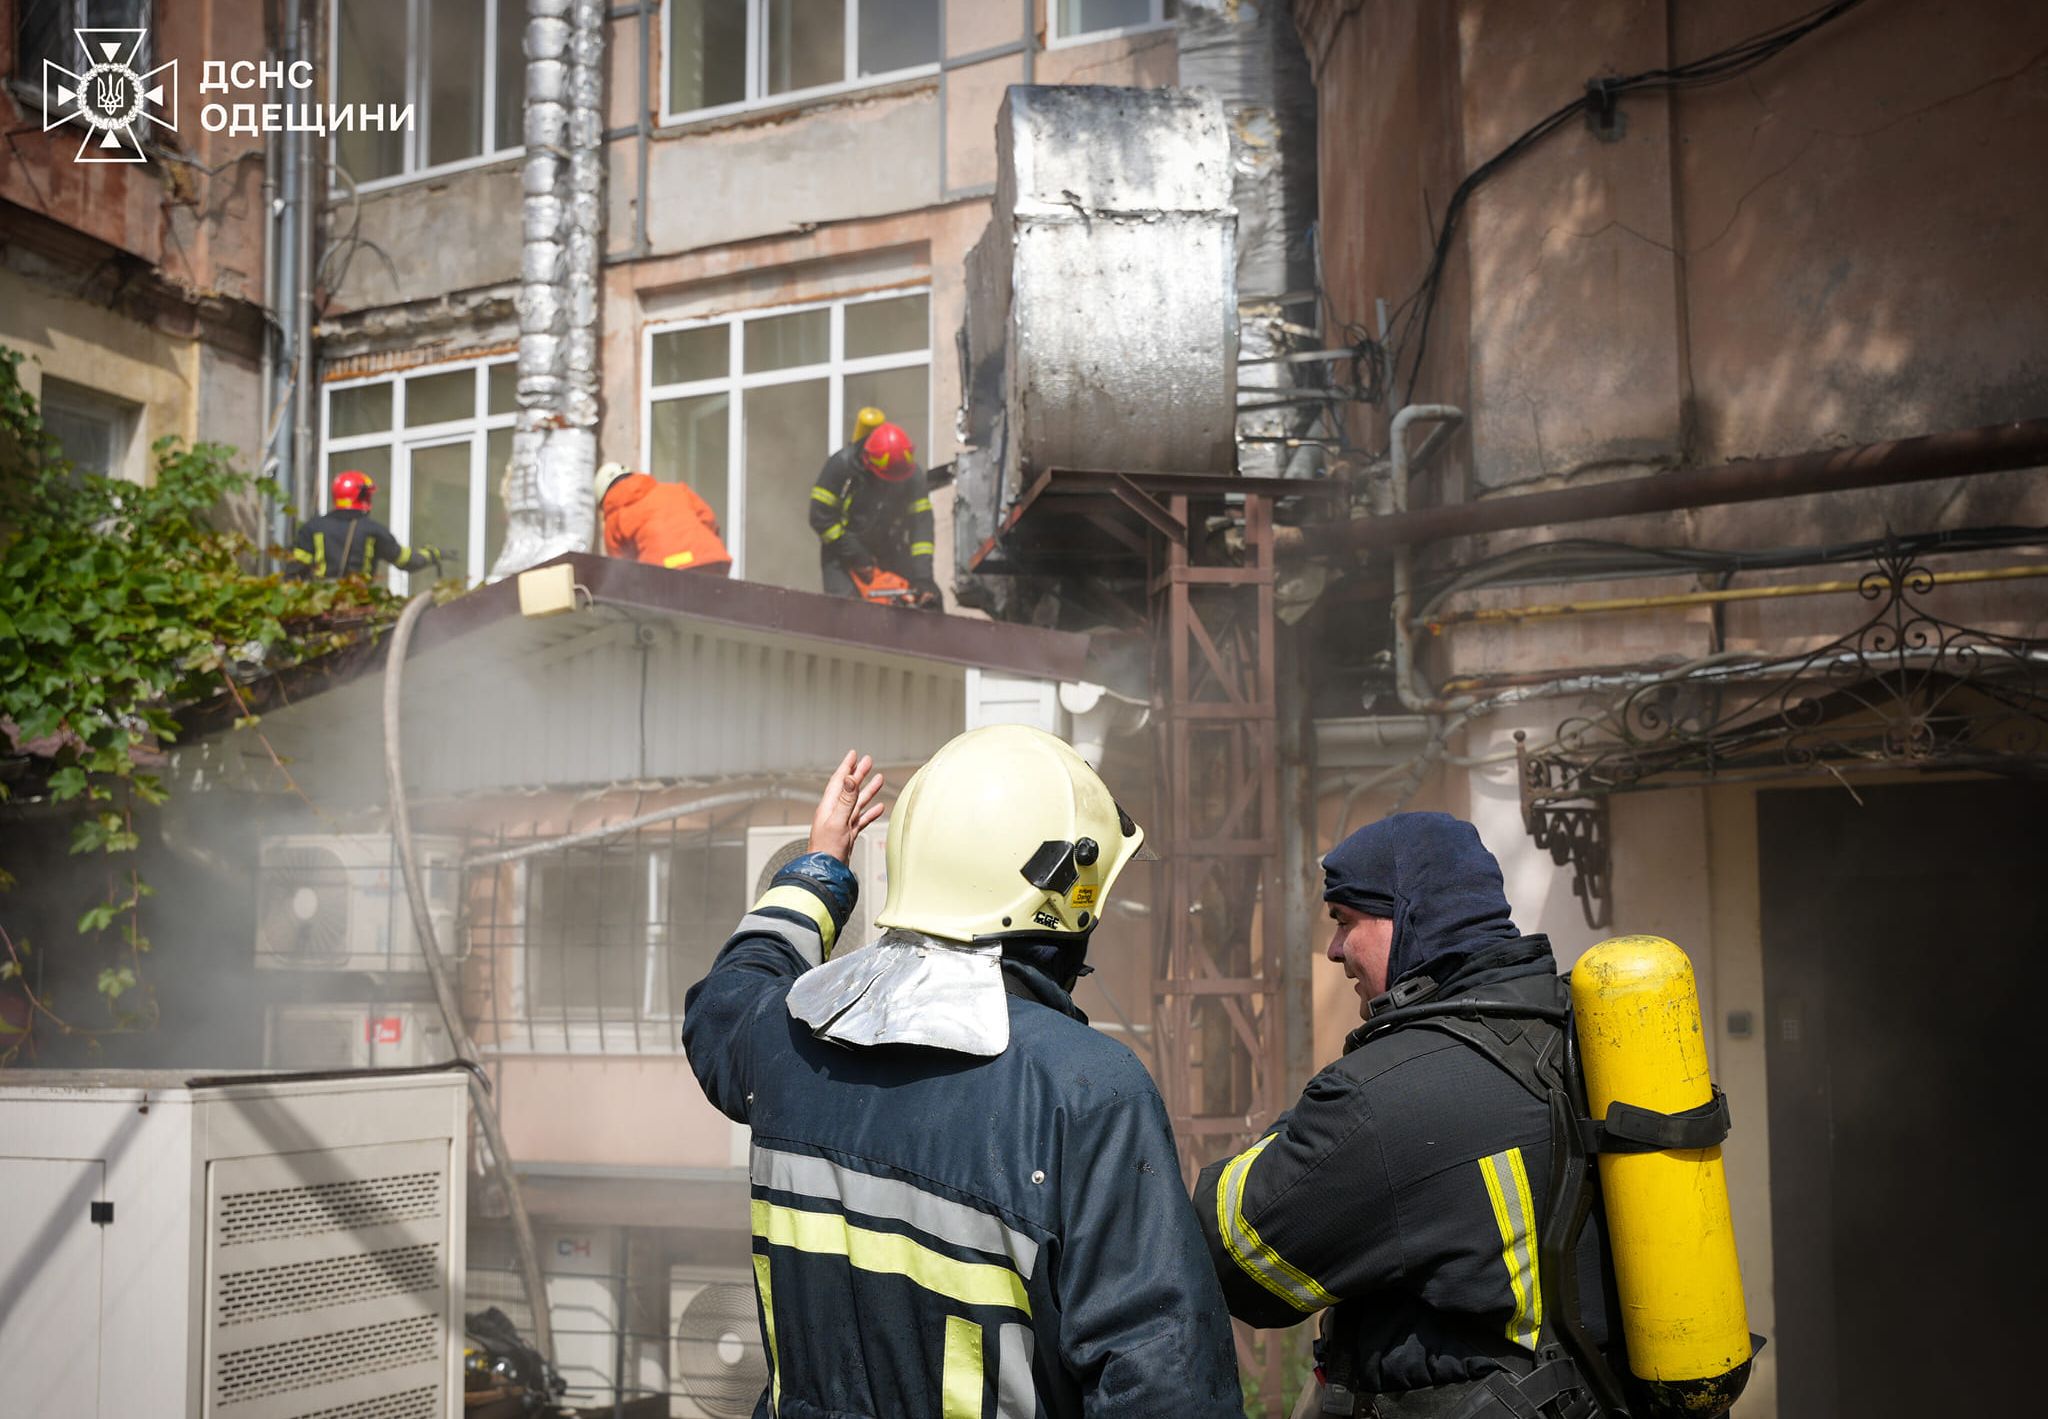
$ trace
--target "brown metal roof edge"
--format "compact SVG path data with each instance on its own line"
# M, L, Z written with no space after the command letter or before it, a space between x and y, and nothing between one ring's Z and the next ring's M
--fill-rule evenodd
M1092 639L1085 634L871 605L847 599L644 565L585 553L569 553L550 561L571 565L577 583L601 604L948 663L1059 681L1104 680L1109 670L1091 660ZM241 686L239 699L224 694L181 709L178 744L190 744L227 728L245 712L265 713L351 682L383 667L382 635ZM426 654L468 634L521 616L515 577L459 595L422 618L413 640L412 655Z
M855 600L651 566L585 553L568 553L551 561L573 567L576 581L600 604L972 667L1063 681L1090 679L1090 638L1084 634L866 604ZM413 649L416 655L483 626L519 616L516 580L509 578L454 599L422 619Z

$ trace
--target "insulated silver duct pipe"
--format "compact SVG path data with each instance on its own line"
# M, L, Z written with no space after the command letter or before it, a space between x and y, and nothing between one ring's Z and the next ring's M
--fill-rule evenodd
M519 411L502 491L507 511L506 542L490 577L498 580L568 552L588 551L594 517L591 483L597 462L599 281L603 240L602 74L605 14L604 0L528 0L523 226L517 399Z

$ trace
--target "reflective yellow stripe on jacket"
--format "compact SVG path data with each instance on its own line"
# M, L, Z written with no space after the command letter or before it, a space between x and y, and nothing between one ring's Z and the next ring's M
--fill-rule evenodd
M1292 1265L1264 1242L1243 1211L1244 1192L1251 1168L1260 1153L1273 1141L1271 1134L1231 1160L1218 1177L1216 1198L1218 1231L1231 1257L1244 1272L1264 1288L1305 1314L1336 1304L1336 1298L1305 1273Z
M1505 1330L1508 1340L1532 1352L1536 1350L1543 1320L1537 1248L1537 1227L1531 1189L1520 1147L1478 1160L1503 1244L1502 1256L1516 1308Z
M947 1314L940 1358L940 1419L981 1419L989 1359L995 1360L996 1419L1031 1419L1039 1410L1032 1368L1031 1308L1026 1283L1037 1265L1041 1245L997 1215L898 1178L862 1171L823 1157L764 1147L756 1143L750 1155L753 1235L768 1247L841 1258L858 1270L903 1277L943 1301L966 1307L995 1307L1020 1313L1021 1321L991 1321ZM754 1260L778 1402L782 1377L768 1255L756 1250ZM845 1215L849 1211L904 1224L931 1239L1007 1258L1007 1262L961 1260L904 1233L863 1226ZM793 1206L759 1195L763 1191L803 1198L805 1206Z

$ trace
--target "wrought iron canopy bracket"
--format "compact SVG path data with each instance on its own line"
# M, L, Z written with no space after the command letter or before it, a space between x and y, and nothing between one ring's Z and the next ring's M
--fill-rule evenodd
M1573 870L1573 890L1588 926L1598 931L1610 925L1612 908L1609 815L1605 796L1592 798L1589 802L1558 804L1541 795L1557 786L1551 782L1552 762L1528 757L1525 731L1517 730L1514 735L1521 810L1524 826L1539 850L1548 851L1558 866L1570 865Z

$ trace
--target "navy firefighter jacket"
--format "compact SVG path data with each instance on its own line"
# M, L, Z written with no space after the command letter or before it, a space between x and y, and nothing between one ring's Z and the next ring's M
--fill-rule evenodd
M1067 1416L1240 1416L1243 1411L1226 1308L1178 1171L1169 1121L1150 1078L1129 1050L1089 1028L1066 994L1033 967L1004 961L1011 1044L993 1059L904 1044L860 1048L818 1038L785 1007L791 985L822 959L851 912L859 887L843 863L814 853L785 866L686 998L683 1038L691 1066L713 1103L751 1129L752 1262L772 1377L756 1416L931 1416L935 1419L1063 1419Z

